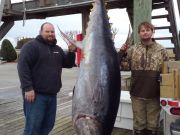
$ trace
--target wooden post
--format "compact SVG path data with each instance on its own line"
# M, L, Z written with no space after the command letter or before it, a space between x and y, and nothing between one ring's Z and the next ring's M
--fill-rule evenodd
M7 10L11 9L11 0L5 0L4 10L5 9L9 9Z
M39 0L39 5L40 7L52 5L51 4L52 1L48 0Z
M88 25L90 11L88 10L84 10L84 12L82 12L82 34L85 35L86 33L87 23Z
M180 16L180 0L177 0L178 8L179 14Z
M41 7L45 6L45 1L43 0L39 0L39 6Z
M46 4L47 6L52 5L54 0L45 0L46 2Z
M5 0L1 0L0 3L0 25L1 23L1 19L3 15L4 3L5 5Z
M14 25L14 21L12 17L11 19L9 19L3 23L0 27L0 41L2 39L13 26Z
M133 7L133 31L134 36L133 34L134 43L137 43L139 41L138 30L138 26L141 22L146 21L151 22L151 18L152 6L152 0L134 0L133 5L134 9Z

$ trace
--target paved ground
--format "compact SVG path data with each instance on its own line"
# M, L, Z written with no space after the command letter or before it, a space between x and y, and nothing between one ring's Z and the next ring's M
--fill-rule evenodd
M16 98L20 96L21 96L20 85L19 81L16 67L16 63L7 63L5 64L0 64L0 99L3 99Z
M0 64L0 99L3 99L16 98L20 96L21 96L20 84L17 71L17 64L15 63L6 63L4 64ZM61 90L63 93L63 89L66 89L66 92L71 92L75 83L75 77L76 79L78 69L76 68L74 68L70 70L68 69L63 69L62 76L62 80L63 86ZM66 81L67 80L69 81ZM2 93L4 94L1 94Z

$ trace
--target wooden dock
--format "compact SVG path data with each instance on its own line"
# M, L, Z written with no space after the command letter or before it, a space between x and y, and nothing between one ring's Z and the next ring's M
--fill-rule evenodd
M18 135L22 134L24 126L24 116L22 106L23 108L22 102L22 98L20 97L16 98L10 99L0 99L0 123L1 135ZM57 104L58 102L57 109L57 114L56 123L52 132L51 131L51 135L74 135L75 133L75 132L72 126L71 117L71 105L72 107L71 97L67 95L69 94L64 94L62 91L59 95L58 93ZM9 90L7 91L11 92L13 90L11 88L11 91Z
M24 123L24 116L22 106L22 98L20 97L16 98L8 99L0 99L0 123L1 135L20 135L23 133ZM58 94L57 103L57 113L56 122L53 130L50 135L74 135L76 134L74 129L72 125L72 120L71 111L72 103L71 96L69 96L67 92L65 93L61 92ZM120 129L114 129L113 135L130 135L131 133L131 131Z
M11 64L4 64L0 65L0 118L0 135L22 135L24 127L24 117L21 92L19 85L19 82L16 69L17 66L15 62ZM71 93L75 83L78 72L78 68L74 68L69 70L67 69L63 69L62 78L62 82L63 86L57 97L57 113L56 122L54 127L50 135L76 135L75 131L72 125L72 118L71 114L72 102L72 98L69 93ZM120 129L115 128L112 134L113 135L128 135L132 134L132 132L128 130Z

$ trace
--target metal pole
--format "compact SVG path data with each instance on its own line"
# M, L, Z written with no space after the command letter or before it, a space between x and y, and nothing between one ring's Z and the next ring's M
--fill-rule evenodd
M23 26L25 26L26 16L26 4L25 6L26 2L25 4L26 0L23 0Z

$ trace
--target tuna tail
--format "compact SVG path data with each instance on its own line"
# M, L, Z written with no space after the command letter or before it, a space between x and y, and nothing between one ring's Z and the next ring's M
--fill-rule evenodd
M98 38L100 34L101 36L102 34L102 41L104 37L105 38L107 39L105 40L111 40L113 43L112 38L111 27L109 22L109 18L107 14L107 11L105 5L105 0L94 0L93 7L91 11L92 11L90 16L89 19L88 26L86 30L86 35L83 41L83 45L84 43L85 45L82 46L85 47L86 44L87 44L86 41L88 41L90 39L91 35L94 35L94 38ZM94 29L97 28L98 25L98 29Z

